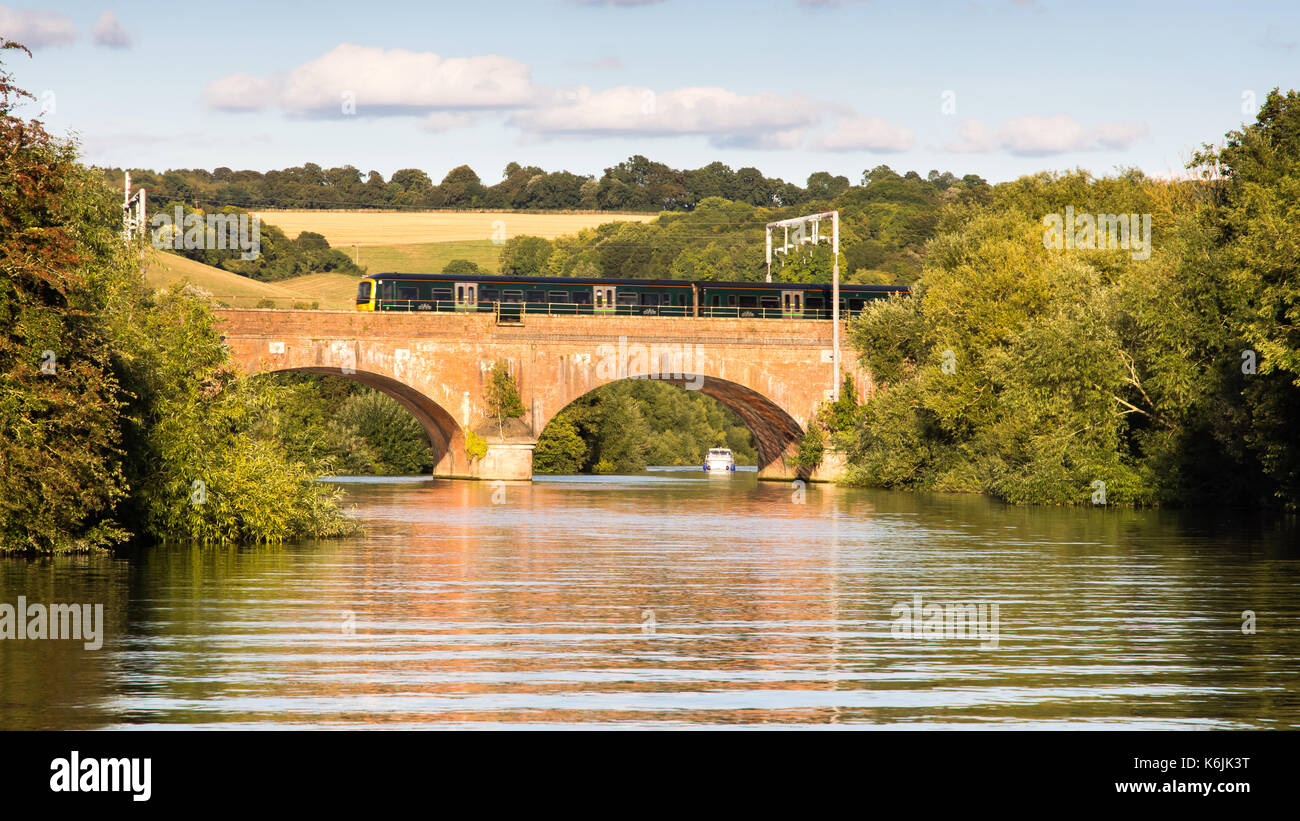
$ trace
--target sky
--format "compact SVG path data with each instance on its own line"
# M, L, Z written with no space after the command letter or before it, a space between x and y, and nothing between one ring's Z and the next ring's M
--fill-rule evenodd
M878 0L534 0L530 2L257 2L108 4L100 1L0 7L0 35L29 45L34 57L10 50L0 56L18 84L38 97L22 111L79 140L85 161L105 167L269 169L315 163L390 174L400 168L422 168L437 182L453 167L470 164L487 185L498 182L508 162L594 175L636 153L681 169L719 161L802 184L816 170L860 180L863 171L884 163L899 171L976 173L995 183L1042 170L1087 169L1100 175L1131 166L1158 176L1181 175L1192 152L1252 119L1269 90L1300 88L1300 2L998 0L917 2Z

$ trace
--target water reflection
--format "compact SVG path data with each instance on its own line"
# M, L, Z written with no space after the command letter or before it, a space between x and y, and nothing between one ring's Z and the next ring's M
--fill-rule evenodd
M359 538L270 549L152 548L123 559L0 560L0 602L28 598L105 602L109 630L104 649L92 654L76 643L0 641L0 725L5 728L277 724L397 726L599 724L630 726L763 723L904 726L1282 727L1300 725L1294 532L1270 520L1217 521L1164 512L1010 508L979 497L916 495L810 486L802 491L741 472L722 481L690 469L626 477L550 477L531 483L355 480L341 485L369 529ZM929 602L999 604L998 649L967 638L903 638L893 634L891 608L919 595ZM1244 610L1257 613L1257 634L1241 633Z

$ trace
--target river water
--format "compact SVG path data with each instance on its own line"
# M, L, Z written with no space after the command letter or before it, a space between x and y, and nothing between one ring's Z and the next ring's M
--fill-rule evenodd
M983 498L758 482L752 473L723 476L667 470L622 477L556 477L509 484L417 479L340 481L367 530L356 538L269 548L155 547L121 557L0 558L0 601L104 603L104 646L94 651L73 640L0 639L0 728L333 726L350 727L647 727L748 725L918 727L1263 728L1300 726L1300 565L1293 526L1285 519L1110 509L1014 508Z

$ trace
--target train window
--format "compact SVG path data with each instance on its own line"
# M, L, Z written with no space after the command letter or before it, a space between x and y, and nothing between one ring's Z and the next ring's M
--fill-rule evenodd
M849 299L849 309L853 311L859 311L863 309L866 301L862 299Z
M359 284L357 296L358 301L367 301L371 298L372 284L370 281L364 281Z
M711 298L711 303L712 307L720 307L720 296L715 294Z
M439 301L451 301L452 297L452 291L448 288L436 288L432 290L432 299Z
M546 302L545 292L541 290L529 290L526 295L526 301L529 303L538 304Z
M641 295L642 297L641 305L651 306L659 305L659 294L646 293Z
M498 301L500 294L499 290L495 289L480 289L479 296L482 301L490 302L494 302Z
M381 282L380 296L384 299L391 299L395 298L395 284L392 282Z
M398 298L404 300L413 300L418 299L418 288L413 286L398 286Z
M766 309L776 309L780 308L780 299L776 296L762 296L760 299L760 306Z
M523 302L523 291L519 290L504 290L502 298L502 302L513 303Z
M622 305L633 306L639 304L638 300L640 295L634 292L621 291L616 294L616 305Z
M586 291L576 291L572 293L572 300L575 304L584 305L591 304L591 294Z
M551 291L547 293L547 301L551 303L566 303L570 302L570 296L568 292L562 291Z
M825 306L825 300L821 297L808 297L805 302L806 307L811 310L822 310Z
M758 307L758 298L755 296L746 296L742 295L740 298L740 307L745 308L751 308Z

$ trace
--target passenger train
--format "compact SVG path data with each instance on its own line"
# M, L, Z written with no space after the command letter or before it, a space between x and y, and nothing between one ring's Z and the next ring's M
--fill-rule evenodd
M359 284L355 307L363 311L484 312L517 321L525 314L574 315L642 315L672 317L733 317L831 319L832 285L827 283L774 283L486 275L381 273L365 276ZM840 314L846 318L860 312L869 300L884 298L896 293L909 293L908 286L840 284Z

